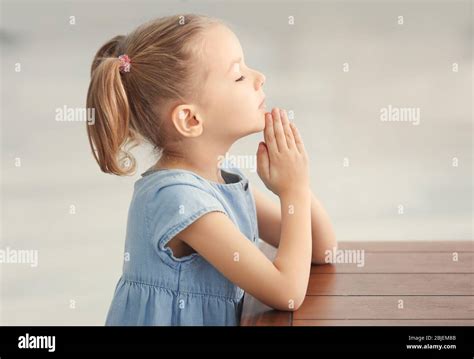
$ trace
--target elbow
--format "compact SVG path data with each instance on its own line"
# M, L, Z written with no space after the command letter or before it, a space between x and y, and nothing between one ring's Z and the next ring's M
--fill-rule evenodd
M310 271L306 273L284 273L280 271L278 279L274 281L274 285L271 291L272 293L272 304L268 304L274 309L284 311L295 311L299 309L303 303L308 289ZM274 266L278 266L276 262Z
M303 296L296 297L294 301L293 306L290 308L288 308L288 311L292 311L293 312L299 310L302 305L306 296L305 295L301 295Z
M336 250L338 249L331 249L329 250L325 250L324 253L319 254L315 254L313 255L311 260L311 264L318 265L330 264L331 263L330 258L332 258L331 252Z
M306 296L306 288L299 288L289 289L282 291L278 292L277 298L278 298L273 308L278 310L285 311L295 311L299 309L303 303Z
M319 250L313 253L311 261L312 264L319 265L329 264L333 261L329 260L334 257L333 256L338 250L338 244L335 238L332 240L330 244L326 245L322 250Z
M281 304L283 304L279 310L293 312L299 310L302 305L304 301L305 297L304 295L300 296L293 296L283 303Z
M338 243L336 238L334 234L333 235L331 238L331 239L326 247L326 251L324 252L330 251L330 252L334 251L334 252L338 250Z

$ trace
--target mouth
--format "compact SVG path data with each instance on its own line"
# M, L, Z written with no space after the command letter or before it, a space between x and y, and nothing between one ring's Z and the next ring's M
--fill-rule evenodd
M265 96L259 106L259 109L264 108L265 108Z

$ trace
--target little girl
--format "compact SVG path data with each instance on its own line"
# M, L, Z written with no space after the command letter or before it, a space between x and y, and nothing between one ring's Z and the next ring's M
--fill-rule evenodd
M308 158L299 132L289 120L285 111L275 108L269 113L265 113L264 75L248 66L236 35L220 20L200 15L189 14L159 18L142 25L126 36L116 36L100 48L93 61L86 107L95 109L95 122L86 126L93 154L102 171L119 175L134 174L137 165L126 146L149 142L158 152L160 160L136 181L128 215L123 273L117 284L105 325L240 325L244 292L249 293L272 308L290 311L298 309L304 300L309 278L311 263L324 263L324 252L337 246L328 215L310 190ZM280 206L252 186L242 171L231 165L220 166L219 162L235 141L247 135L263 131L265 142L260 142L257 153L257 173L267 187L280 198ZM275 259L270 261L257 247L259 237L278 249Z

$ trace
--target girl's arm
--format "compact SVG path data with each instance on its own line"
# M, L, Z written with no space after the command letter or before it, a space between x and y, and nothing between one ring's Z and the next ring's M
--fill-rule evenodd
M311 256L311 225L310 221L311 205L309 189L298 189L280 195L281 205L281 235L280 244L274 262L270 261L259 249L255 244L245 237L229 218L223 213L215 211L204 215L178 234L179 239L185 242L195 250L228 279L253 296L270 307L280 310L290 311L297 310L301 305L305 297L309 280ZM289 212L288 207L292 206Z
M318 199L317 199L311 191L311 216L312 238L312 264L325 264L325 250L331 250L338 245L335 235L329 216ZM279 247L280 235L280 230L281 216L279 206L262 192L255 187L251 186L257 209L257 215L260 238L266 242L277 248Z
M313 246L312 259L312 263L317 264L325 264L326 252L327 250L331 251L337 249L337 242L331 221L327 213L320 202L312 192L311 194L311 212L312 234L312 242Z

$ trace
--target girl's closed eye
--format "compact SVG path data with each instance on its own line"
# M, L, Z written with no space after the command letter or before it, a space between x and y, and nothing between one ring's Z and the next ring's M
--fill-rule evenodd
M245 79L245 76L242 75L239 79L236 80L236 82L241 81Z

